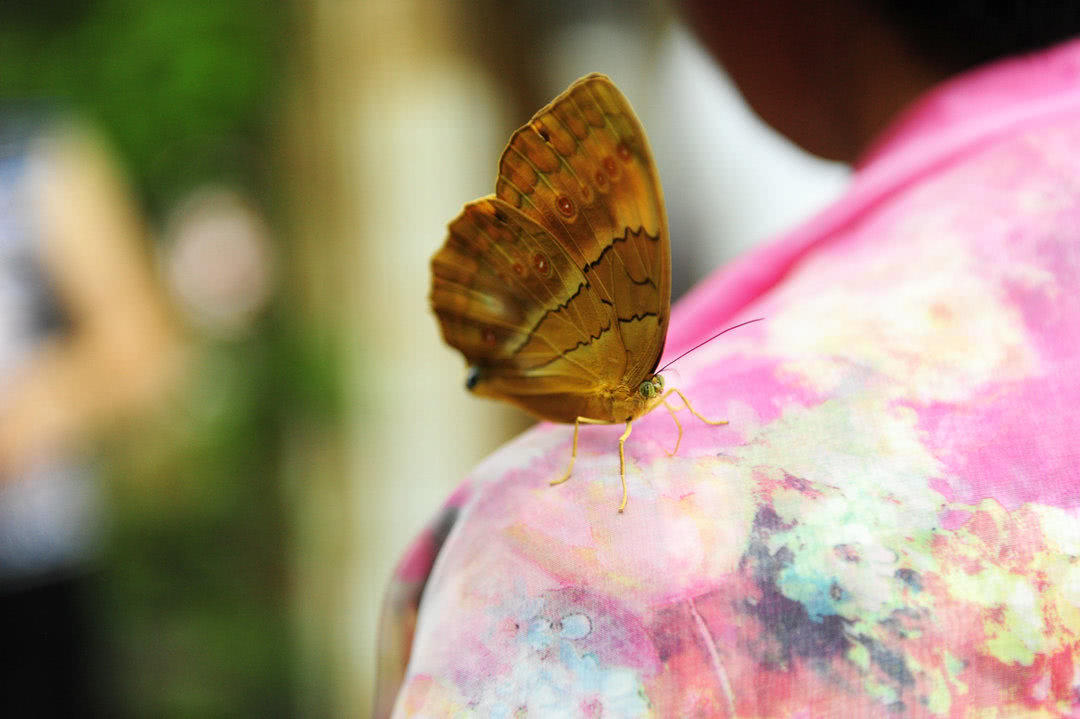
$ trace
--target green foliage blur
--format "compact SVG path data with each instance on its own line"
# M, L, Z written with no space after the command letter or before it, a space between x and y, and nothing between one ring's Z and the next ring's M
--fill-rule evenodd
M76 110L108 134L152 212L160 212L184 191L204 180L231 180L261 190L267 169L261 158L273 110L285 7L276 3L245 0L197 2L138 0L48 0L29 2L0 3L0 98L49 101L61 110Z
M247 337L229 342L205 340L196 367L175 405L107 445L100 468L109 491L108 542L94 582L98 589L92 607L101 698L107 715L137 717L286 716L295 713L295 662L288 621L287 522L278 453L282 425L289 408L308 402L295 387L320 386L320 373L304 362L279 310L274 308ZM87 120L107 137L133 184L139 202L154 226L186 192L206 182L225 182L247 191L273 217L269 146L280 98L275 94L282 67L286 6L254 0L179 2L172 0L104 0L93 2L0 3L0 101L40 105ZM284 366L296 382L280 382Z

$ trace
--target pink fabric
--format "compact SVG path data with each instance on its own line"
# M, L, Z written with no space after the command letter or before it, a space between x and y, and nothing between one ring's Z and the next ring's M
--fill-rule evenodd
M1055 117L1073 118L1080 103L1080 39L1039 54L1009 59L963 75L935 89L916 102L877 140L857 165L858 171L850 188L841 199L782 238L746 254L701 283L674 308L664 362L688 348L720 320L734 317L746 304L778 282L790 268L819 242L826 241L900 188L939 171L951 162L1031 123L1043 124Z
M1037 55L1003 62L951 81L920 100L870 151L845 198L796 230L717 273L675 308L668 341L668 358L734 322L760 316L768 318L709 344L664 373L706 416L727 418L731 424L712 428L681 412L685 432L678 456L667 457L677 431L663 409L636 421L626 448L630 505L619 515L618 427L584 427L573 478L549 488L569 460L570 428L543 424L502 448L474 470L432 531L410 552L390 591L384 621L382 713L397 716L755 716L1080 716L1080 271L1080 42Z

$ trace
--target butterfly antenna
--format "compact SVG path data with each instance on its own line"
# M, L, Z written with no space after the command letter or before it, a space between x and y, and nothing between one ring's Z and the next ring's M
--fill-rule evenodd
M660 369L655 371L654 374L659 374L679 360L726 333L752 323L764 320L766 318L762 317L746 321L728 328L716 334L681 354L666 364Z

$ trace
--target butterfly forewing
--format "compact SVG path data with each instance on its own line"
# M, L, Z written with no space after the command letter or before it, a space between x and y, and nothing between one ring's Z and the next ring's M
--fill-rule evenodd
M479 371L476 392L509 400L544 418L571 422L586 409L596 414L595 397L617 387L635 387L654 369L662 352L668 317L670 285L670 252L661 189L645 136L627 101L607 78L595 74L579 80L514 134L500 161L495 197L474 201L451 223L448 241L433 260L432 302L448 343L460 350Z

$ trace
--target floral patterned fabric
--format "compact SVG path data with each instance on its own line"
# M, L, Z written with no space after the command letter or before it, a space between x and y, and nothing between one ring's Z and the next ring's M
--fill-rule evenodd
M571 428L546 423L528 432L479 465L400 564L384 612L380 713L394 716L563 717L1080 716L1080 42L971 72L933 91L914 106L866 157L845 198L805 225L715 275L675 308L666 356L670 357L730 324L758 316L767 318L704 346L665 373L703 415L731 420L713 428L680 411L685 434L675 457L676 426L662 408L636 422L626 446L629 505L621 515L617 443L622 426L583 427L573 478L550 488L569 460Z

